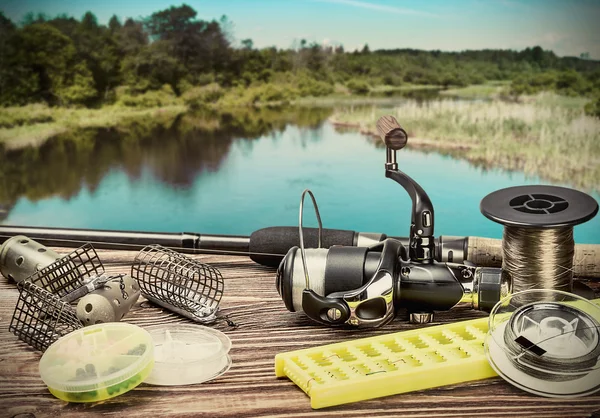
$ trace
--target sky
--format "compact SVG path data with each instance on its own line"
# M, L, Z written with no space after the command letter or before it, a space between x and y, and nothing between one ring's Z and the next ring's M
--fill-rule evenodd
M101 23L106 23L114 13L123 20L128 17L143 18L157 11L185 2L198 12L198 18L205 20L219 19L224 14L233 24L233 34L238 43L241 39L251 38L257 48L272 46L287 48L304 39L325 44L343 45L346 50L354 50L368 44L371 49L413 48L417 49L455 51L470 49L521 49L537 45L554 52L560 56L576 56L588 52L593 59L600 59L600 0L313 0L145 0L72 0L68 1L42 0L2 0L0 8L12 21L19 22L27 12L43 13L52 16L63 13L79 18L87 11L93 12Z

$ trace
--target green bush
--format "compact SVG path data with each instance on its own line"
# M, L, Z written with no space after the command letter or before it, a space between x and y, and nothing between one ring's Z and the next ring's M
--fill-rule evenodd
M529 83L532 87L536 87L545 90L551 90L555 87L556 79L556 74L552 72L544 72L536 74L529 78Z
M570 96L575 96L589 94L593 89L593 82L589 82L578 73L572 70L557 73L552 71L520 74L514 79L511 85L511 94L518 95L525 94L529 95L538 93L542 91L555 91L561 95Z
M365 94L369 93L370 89L370 86L364 80L354 79L350 79L346 84L346 86L352 93L357 94Z
M177 85L177 92L181 95L182 95L195 87L189 80L184 78L185 79L180 80Z
M215 75L212 73L204 73L202 74L201 74L196 77L195 84L202 86L208 85L217 81Z
M587 88L587 84L582 76L578 73L572 70L566 71L560 73L557 78L555 84L557 91L562 94L569 95L576 95L585 92Z
M34 125L40 123L47 123L52 122L55 120L52 114L53 110L44 104L33 104L31 105L17 107L13 107L0 109L0 128L12 128L22 126Z
M326 96L333 93L335 87L331 84L323 81L319 81L312 78L306 77L302 77L297 81L296 86L301 97L311 96L315 97Z
M274 72L270 69L264 69L259 73L257 79L263 82L269 82L273 78Z
M513 80L510 87L510 94L517 96L533 94L539 90L532 86L530 82L529 77L522 75L520 75Z
M178 103L174 92L171 86L165 83L160 90L153 90L140 94L132 94L130 90L127 86L118 87L116 92L117 100L117 104L128 107L132 107L147 108L168 106Z
M382 84L392 86L400 86L404 84L403 77L399 75L395 74L387 74L382 77Z
M263 103L278 102L287 101L297 94L293 89L285 85L269 84L262 84L251 89L251 96L254 98L253 103L257 103L258 102Z
M87 104L97 96L97 92L91 72L84 63L80 63L74 66L72 81L68 86L57 90L57 94L62 104L69 105L82 105Z
M445 73L442 77L438 78L437 83L432 83L433 84L441 84L446 87L453 86L460 87L464 87L470 84L470 80L468 80L466 75L459 73ZM473 84L479 84L474 82L473 82ZM477 79L479 78L475 77Z
M298 90L288 84L275 84L269 83L267 84L255 84L249 87L238 86L228 90L219 101L218 105L224 107L233 107L252 106L260 104L277 103L287 102L299 95Z
M201 87L194 87L189 89L181 96L185 104L194 109L202 108L209 104L215 103L223 96L224 90L216 83L212 83Z
M600 96L598 97L597 97L585 106L585 113L591 116L597 117L600 118Z
M468 79L468 83L465 84L465 86L469 84L482 84L486 82L486 78L482 75L477 73L473 73L469 75Z

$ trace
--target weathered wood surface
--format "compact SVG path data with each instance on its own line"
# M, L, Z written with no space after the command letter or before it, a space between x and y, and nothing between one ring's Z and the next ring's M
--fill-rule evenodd
M233 361L231 369L219 378L204 384L174 387L154 386L142 384L132 391L101 403L87 404L67 403L52 397L38 375L38 362L41 355L9 333L8 328L18 294L15 285L0 277L0 416L34 417L57 416L74 417L97 414L125 417L205 416L210 417L282 417L325 416L330 417L401 416L443 417L454 416L516 417L533 416L539 417L600 416L600 394L569 400L541 398L521 391L497 378L387 397L319 410L311 410L309 398L288 379L276 379L274 375L274 355L281 352L415 328L399 319L381 329L367 331L331 329L312 323L300 314L292 314L286 310L275 289L275 273L273 269L261 267L244 257L203 256L199 259L220 269L225 280L225 291L221 310L240 326L233 330L223 320L212 326L226 333L232 340L231 354ZM141 326L160 323L191 322L141 299L124 320ZM98 251L109 273L127 273L136 252L114 251ZM436 324L462 319L481 317L481 313L466 310L437 314ZM68 253L68 249L55 249L60 253Z

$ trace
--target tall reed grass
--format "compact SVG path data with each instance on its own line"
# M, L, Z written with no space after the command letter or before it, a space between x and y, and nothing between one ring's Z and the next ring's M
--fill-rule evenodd
M339 110L330 118L335 124L357 127L365 133L376 134L375 127L376 119L385 114L393 114L413 138L413 146L422 146L443 151L483 166L522 171L531 175L538 175L547 180L566 183L587 189L600 190L600 120L584 114L582 106L574 106L571 102L563 103L552 94L544 94L519 103L499 101L464 101L442 100L419 104L414 101L408 101L392 108L375 107L356 109Z

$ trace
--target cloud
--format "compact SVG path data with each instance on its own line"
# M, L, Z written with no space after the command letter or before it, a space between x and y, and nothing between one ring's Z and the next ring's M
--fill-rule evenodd
M520 50L528 47L532 47L538 45L547 50L551 50L559 56L579 56L581 53L588 52L594 60L600 58L600 44L596 39L576 33L564 33L555 31L543 33L538 36L532 36L524 38L518 38L511 42L508 48Z
M316 0L316 1L343 5L360 8L389 13L399 14L403 14L418 15L432 17L437 17L438 15L418 10L412 9L402 8L391 6L384 5L362 1L354 0Z

